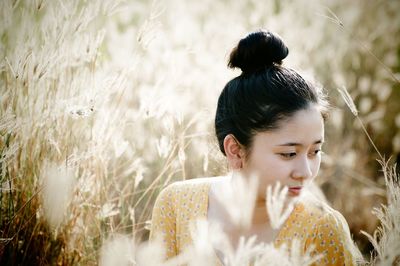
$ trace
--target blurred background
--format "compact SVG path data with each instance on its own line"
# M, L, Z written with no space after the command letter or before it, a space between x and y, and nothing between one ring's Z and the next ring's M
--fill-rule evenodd
M205 0L201 1L168 0L152 1L89 1L3 0L0 4L1 73L0 84L0 189L0 265L32 263L37 264L97 264L102 242L114 234L124 234L134 237L138 243L148 238L148 222L156 196L165 185L177 180L224 174L227 170L225 161L217 146L213 126L217 99L226 82L240 74L226 67L230 51L248 32L263 28L278 33L291 51L283 63L325 88L332 106L331 114L326 126L326 140L321 171L317 181L331 205L345 216L358 247L368 259L372 246L360 230L372 233L379 223L371 211L386 201L386 188L377 153L363 130L360 120L381 154L393 162L399 162L400 140L400 1L363 1L359 0L313 1L226 1ZM358 110L357 117L351 112L338 92L337 88L347 88Z

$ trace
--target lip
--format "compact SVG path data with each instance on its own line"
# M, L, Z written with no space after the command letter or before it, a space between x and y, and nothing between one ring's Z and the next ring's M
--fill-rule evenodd
M303 188L302 186L292 186L294 187L289 187L289 189L288 190L291 195L296 196L300 195L301 192Z

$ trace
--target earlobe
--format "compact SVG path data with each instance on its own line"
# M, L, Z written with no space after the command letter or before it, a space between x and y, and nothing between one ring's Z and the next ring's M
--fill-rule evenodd
M230 134L225 137L224 142L224 147L226 156L228 160L229 165L233 170L237 170L242 168L243 166L243 159L244 159L242 146L240 144L232 134Z

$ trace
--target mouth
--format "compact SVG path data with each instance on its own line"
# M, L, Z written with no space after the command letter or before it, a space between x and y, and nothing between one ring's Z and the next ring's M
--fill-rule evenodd
M288 191L290 195L295 196L301 195L300 194L303 188L302 186L292 186L294 187L289 187Z

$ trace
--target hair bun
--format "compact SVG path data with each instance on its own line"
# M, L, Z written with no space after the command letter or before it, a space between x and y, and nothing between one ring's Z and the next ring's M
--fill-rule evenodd
M279 36L268 31L262 30L257 31L249 34L244 38L240 40L237 46L231 52L228 64L229 68L240 68L245 73L256 71L256 70L273 65L274 63L280 65L283 59L288 55L289 51L288 49Z

